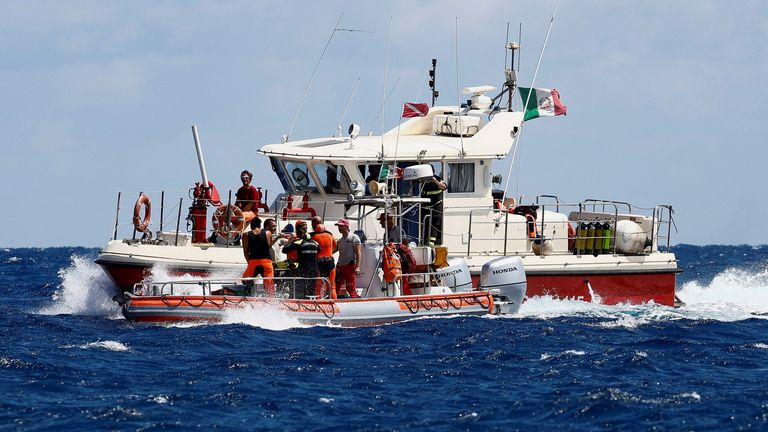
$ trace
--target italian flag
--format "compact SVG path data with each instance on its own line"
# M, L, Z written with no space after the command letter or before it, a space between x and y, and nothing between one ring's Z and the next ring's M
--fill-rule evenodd
M519 87L521 99L524 105L527 102L525 109L524 121L540 117L544 117L562 115L566 115L567 111L567 107L562 104L559 93L556 89L532 88Z

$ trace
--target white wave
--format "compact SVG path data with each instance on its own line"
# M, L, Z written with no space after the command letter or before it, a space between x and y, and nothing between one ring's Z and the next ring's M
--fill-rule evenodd
M92 349L102 349L110 351L121 352L126 352L130 350L126 345L122 343L117 341L101 341L93 342L85 344L77 345L66 345L61 348L69 348Z
M659 305L651 303L640 305L619 304L609 306L594 302L555 299L549 296L537 297L526 300L521 307L517 317L540 319L547 319L571 316L599 318L603 320L594 326L605 328L624 328L631 329L653 322L684 319L697 320L712 320L730 322L751 319L768 319L768 267L748 270L740 269L729 269L717 275L708 285L696 281L684 283L678 290L677 294L685 304L678 308Z
M755 343L753 344L747 345L753 348L762 349L768 349L768 344L762 343Z
M552 358L556 358L566 356L581 356L586 354L585 351L577 350L568 350L555 354L543 353L539 359L543 361Z
M168 396L162 395L153 396L150 400L153 402L160 404L167 404L170 402L170 398Z
M756 269L728 269L717 275L713 279L707 286L695 281L684 284L678 292L678 294L687 306L715 311L726 308L725 312L729 314L741 313L743 315L768 313L768 268L764 267Z
M285 330L293 328L301 328L308 327L308 325L303 324L294 316L289 315L286 311L270 305L261 305L257 306L248 306L241 308L227 310L220 324L244 324L269 330Z
M22 259L19 257L13 256L9 258L5 261L6 265L8 263L20 262Z
M244 271L236 269L217 269L211 272L209 275L203 276L194 275L189 273L179 274L178 270L172 272L167 265L160 263L153 265L151 271L151 275L145 280L154 282L177 281L217 280L224 281L233 281L239 279Z
M66 268L59 270L59 277L62 283L52 296L53 303L40 309L38 313L46 315L57 315L61 314L120 317L120 308L111 298L119 291L107 274L96 264L87 258L75 255L71 259L71 265Z

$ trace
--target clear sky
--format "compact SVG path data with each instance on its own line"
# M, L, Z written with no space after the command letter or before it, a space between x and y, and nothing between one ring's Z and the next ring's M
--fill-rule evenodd
M241 169L255 171L255 183L274 191L279 187L264 158L255 152L261 145L277 142L288 130L312 70L339 15L344 13L340 27L370 31L335 33L292 135L297 139L332 134L358 77L362 81L344 123L357 122L367 131L381 105L387 33L393 19L387 85L400 80L383 112L387 129L396 123L401 101L428 100L424 79L431 58L438 58L438 85L443 105L456 103L455 27L458 16L459 86L499 84L503 77L505 29L510 22L512 40L516 40L519 23L523 25L521 85L530 83L555 1L391 1L374 3L355 1L18 1L0 1L0 180L0 247L102 246L111 236L118 190L128 194L122 206L131 207L138 191L184 191L199 179L190 126L199 126L210 178L223 190L238 188ZM588 198L616 199L644 207L672 203L678 230L672 243L711 244L768 244L767 148L768 74L768 3L761 1L561 1L536 85L558 88L569 115L528 122L512 187L515 194L555 194L568 203Z

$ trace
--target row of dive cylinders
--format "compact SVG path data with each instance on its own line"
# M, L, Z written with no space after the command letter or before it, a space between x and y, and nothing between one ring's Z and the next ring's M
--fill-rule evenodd
M587 255L591 254L595 256L602 254L612 253L613 245L613 229L611 225L608 221L602 222L598 221L592 222L587 222L583 221L578 224L577 233L578 234L575 240L573 252L576 255Z

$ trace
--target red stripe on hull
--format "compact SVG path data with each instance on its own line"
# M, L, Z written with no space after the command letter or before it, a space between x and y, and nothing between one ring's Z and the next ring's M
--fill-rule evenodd
M590 302L598 300L593 297L593 292L601 304L613 305L621 303L638 304L651 302L674 307L675 301L675 288L676 272L664 273L609 274L553 275L527 275L527 286L526 297L545 296L550 296L561 299L572 299ZM479 283L479 275L473 275L473 285Z

